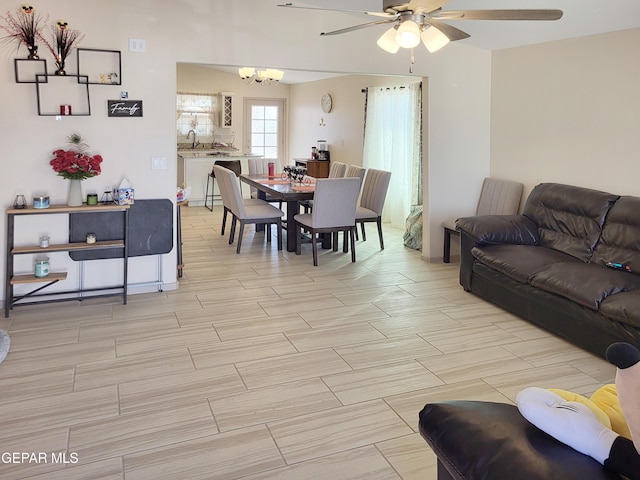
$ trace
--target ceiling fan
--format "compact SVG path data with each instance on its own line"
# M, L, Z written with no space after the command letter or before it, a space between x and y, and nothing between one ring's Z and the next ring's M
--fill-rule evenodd
M435 52L450 42L470 37L467 33L442 21L443 20L506 20L547 21L560 19L564 13L560 10L554 9L520 9L443 11L442 7L451 0L412 0L408 2L400 0L382 0L382 12L333 9L295 6L291 3L277 5L281 7L359 13L382 18L382 19L367 23L328 32L321 32L321 36L337 35L376 25L387 24L394 24L376 41L379 47L390 53L395 53L401 48L413 49L422 42L431 53Z

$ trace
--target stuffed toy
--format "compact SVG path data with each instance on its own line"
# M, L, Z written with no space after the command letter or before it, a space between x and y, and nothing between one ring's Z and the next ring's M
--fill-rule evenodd
M640 480L640 351L629 343L614 343L607 349L606 356L608 361L617 366L615 385L606 385L587 398L570 392L532 387L522 390L516 398L519 411L528 421L555 438L578 451L595 459L607 469L625 476L632 480Z

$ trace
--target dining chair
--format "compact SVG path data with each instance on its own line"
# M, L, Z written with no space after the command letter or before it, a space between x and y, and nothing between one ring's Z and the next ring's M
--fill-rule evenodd
M348 165L344 163L340 162L332 162L330 168L327 178L344 178L347 170ZM307 200L299 202L303 208L305 214L309 213L313 208L314 200Z
M274 169L275 173L279 176L280 172L279 161L272 159L261 158L248 158L248 169L250 175L268 175L269 170L268 166L271 161L275 164ZM282 208L282 200L267 196L265 200L270 203L278 203L279 208ZM259 198L258 190L254 187L250 187L251 197L255 199Z
M328 178L341 178L345 176L345 173L347 168L347 164L340 162L332 162L330 168L328 176Z
M366 172L365 168L355 165L348 165L345 172L344 177L354 177L360 179L360 186L362 187Z
M216 170L216 177L219 177L224 184L222 192L229 204L228 208L233 216L230 232L229 243L233 243L235 237L236 225L240 223L236 253L240 253L245 224L266 224L265 232L266 240L269 242L271 238L271 224L276 224L277 228L277 234L278 250L282 250L282 223L281 218L284 214L284 212L264 201L248 204L243 201L241 189L236 177L234 173L221 167L213 166Z
M213 168L212 171L208 174L205 193L205 207L212 211L214 206L214 199L217 197L221 198L221 194L216 196L215 191L215 171ZM232 170L238 177L242 172L242 168L240 160L217 160L213 164ZM209 208L208 203L211 199L211 205ZM211 193L208 192L211 184ZM220 187L218 187L219 191Z
M514 181L488 177L484 179L475 215L510 215L518 213L520 203L523 190L524 184ZM442 222L444 230L443 263L450 263L451 235L460 235L455 226L456 217Z
M218 186L223 205L223 215L221 227L221 235L224 235L226 227L227 217L230 211L231 200L230 195L228 192L229 189L227 185L227 177L224 172L220 172L220 169L229 170L225 167L223 167L218 164L214 164L212 175L217 169L220 176L218 179ZM265 203L263 200L257 199L243 199L243 204L247 206L254 205L261 205ZM229 177L232 181L237 182L238 178Z
M381 216L389 185L391 172L374 169L368 169L363 183L360 203L356 212L356 223L360 223L362 233L363 241L366 241L366 235L364 223L371 222L376 222L377 224L380 246L380 250L384 250L384 246Z
M311 213L298 214L294 216L295 226L296 241L296 255L300 255L302 240L301 229L308 231L311 237L314 267L318 265L317 241L317 234L324 233L344 232L343 247L343 252L348 253L347 232L350 238L352 263L356 261L354 232L355 228L355 216L360 187L358 178L317 179L314 194L314 207ZM333 251L337 251L337 243L334 235Z

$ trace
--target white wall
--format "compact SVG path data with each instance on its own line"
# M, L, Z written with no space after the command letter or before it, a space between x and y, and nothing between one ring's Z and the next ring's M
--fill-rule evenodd
M13 58L27 56L24 47L19 51L7 44L0 45L0 61L6 66L0 70L0 103L3 107L0 120L6 174L0 177L5 206L9 206L17 193L32 197L35 191L47 190L54 202L65 202L66 182L51 171L48 162L52 150L63 146L65 137L76 131L81 132L94 151L105 158L102 175L84 182L85 190L102 191L105 187L118 184L124 175L134 184L138 198L174 198L176 179L175 103L177 62L318 70L359 74L407 74L409 59L407 51L392 56L376 47L375 40L380 32L374 28L330 38L319 37L316 32L341 27L324 15L312 16L302 11L282 11L264 0L246 0L242 2L205 2L198 0L127 0L97 1L51 0L39 7L54 19L62 18L86 34L82 47L122 50L122 86L91 86L92 115L88 117L70 117L58 122L52 117L37 116L34 86L14 83ZM439 255L441 234L438 222L454 210L473 203L477 195L476 186L489 169L489 109L490 53L455 43L433 55L417 50L413 75L429 78L429 137L425 142L425 160L429 162L425 196L427 224L423 256L428 259ZM135 119L107 118L106 100L118 97L121 90L129 91L129 98L144 100L144 117ZM138 258L131 270L131 281L143 281L155 275L155 267ZM163 258L163 280L168 286L175 282L175 251ZM146 39L146 53L129 53L129 38ZM151 156L167 157L167 170L150 170ZM61 258L55 267L70 270L72 283L76 264ZM25 232L22 243L32 243L41 231L35 227ZM101 270L118 271L114 261L102 261ZM0 11L15 9L16 3L1 0ZM453 199L448 194L454 187L461 191ZM41 53L52 65L51 57L42 47ZM67 66L70 74L76 70L71 60ZM345 15L344 27L354 19ZM0 233L4 239L4 221Z
M637 48L640 43L640 29L623 31L495 52L493 56L492 84L491 175L522 181L525 185L525 197L536 184L543 182L559 182L603 190L618 194L640 195L640 172L638 130L640 123L640 56Z

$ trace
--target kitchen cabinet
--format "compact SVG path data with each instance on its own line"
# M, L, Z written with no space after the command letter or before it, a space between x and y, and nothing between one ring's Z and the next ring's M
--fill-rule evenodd
M242 173L248 173L248 158L252 158L252 155L220 154L215 151L178 151L178 161L177 170L178 186L183 185L192 188L188 200L190 206L205 206L205 196L207 189L207 182L216 160L239 160L241 164ZM216 198L220 198L217 182L213 182L214 186L213 194ZM250 194L248 187L244 185L243 195L248 198Z
M233 99L234 93L228 92L222 92L219 94L220 98L220 127L224 128L228 128L233 126Z

